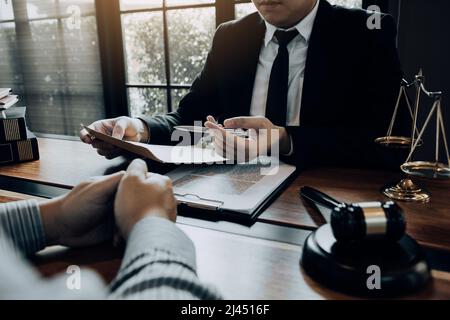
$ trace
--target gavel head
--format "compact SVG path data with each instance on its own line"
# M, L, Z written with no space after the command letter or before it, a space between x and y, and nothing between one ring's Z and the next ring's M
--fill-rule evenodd
M402 238L405 233L406 227L406 221L402 209L395 203L390 201L384 203L374 202L351 204L341 204L333 209L331 216L331 225L335 238L339 241L348 241L346 242L376 239L384 239L390 241L397 241Z

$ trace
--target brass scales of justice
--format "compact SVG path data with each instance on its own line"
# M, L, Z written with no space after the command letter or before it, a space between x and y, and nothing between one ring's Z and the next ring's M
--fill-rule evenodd
M431 92L426 89L424 85L424 77L421 70L415 77L414 81L409 83L405 80L402 81L398 98L388 131L385 137L381 137L375 140L376 143L382 146L390 148L409 148L409 153L405 163L400 166L401 170L406 176L406 178L397 183L386 186L382 189L382 193L389 198L396 200L414 202L428 202L431 197L431 193L413 181L413 177L418 177L432 179L450 179L450 160L449 151L442 112L442 92ZM435 143L435 154L434 161L413 161L413 157L419 147L423 145L424 134L426 130L434 117L436 122ZM395 136L392 134L402 99L405 99L412 121L411 137L401 136ZM434 101L431 108L427 117L426 116L422 129L418 130L418 120L420 104L422 94ZM412 106L407 93L407 89L414 86L416 87L415 102ZM440 162L441 145L442 141L445 151L446 163Z

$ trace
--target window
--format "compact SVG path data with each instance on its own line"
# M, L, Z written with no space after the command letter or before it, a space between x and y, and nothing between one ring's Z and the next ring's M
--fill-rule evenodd
M247 15L257 11L255 6L254 5L251 1L236 1L235 10L236 19L238 19L243 17Z
M212 41L216 26L215 0L169 0L153 1L121 0L121 16L125 51L128 97L131 116L162 114L176 109L181 99L187 92L196 76L202 69Z
M89 123L104 116L103 92L99 56L94 0L1 0L0 5L0 87L12 87L20 96L22 105L27 106L28 125L32 131L39 133L47 133L63 135L77 135L81 123Z

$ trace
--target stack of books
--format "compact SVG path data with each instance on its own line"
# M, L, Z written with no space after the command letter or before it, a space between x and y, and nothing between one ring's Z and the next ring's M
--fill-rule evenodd
M26 107L18 107L14 105L19 101L17 96L12 94L11 88L0 88L0 109L1 113L0 120L0 165L5 165L30 161L39 160L39 151L38 142L35 136L28 130L25 119Z
M0 88L0 111L3 112L7 110L16 104L19 100L17 95L13 95L11 89L9 88Z

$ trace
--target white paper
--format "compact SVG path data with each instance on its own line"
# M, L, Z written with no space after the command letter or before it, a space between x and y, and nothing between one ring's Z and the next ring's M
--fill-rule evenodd
M113 145L124 150L137 154L143 157L163 163L178 164L203 164L220 163L227 160L219 155L212 149L206 148L202 148L198 146L177 146L155 145L120 140L91 129L85 126L83 126L88 132L91 135L97 139Z

